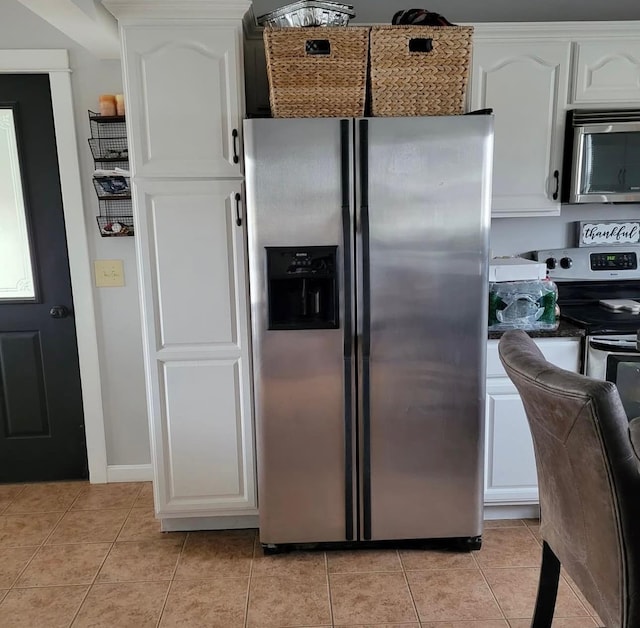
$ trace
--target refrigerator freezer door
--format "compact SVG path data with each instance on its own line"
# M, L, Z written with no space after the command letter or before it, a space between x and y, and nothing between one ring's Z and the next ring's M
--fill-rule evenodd
M354 487L353 452L354 416L353 312L352 209L353 185L348 174L353 167L352 147L353 121L326 119L293 120L273 119L245 121L245 139L255 408L261 543L274 544L348 540L354 538ZM338 294L337 324L325 324L332 306L325 299ZM273 269L271 286L267 278L268 257ZM285 300L276 305L269 309L270 298ZM329 285L335 275L337 292ZM273 312L279 312L282 324L278 324Z
M363 157L358 185L360 212L358 247L364 258L360 267L358 312L362 338L360 359L363 470L362 536L366 539L469 537L481 534L482 518L484 386L487 309L487 266L493 118L489 116L357 120L359 153Z

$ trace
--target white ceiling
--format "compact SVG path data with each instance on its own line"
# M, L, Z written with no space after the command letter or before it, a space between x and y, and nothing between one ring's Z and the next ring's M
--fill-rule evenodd
M640 20L640 0L429 0L426 6L417 2L413 3L379 0L344 0L344 4L353 4L356 15L355 22L376 23L390 23L394 13L400 9L421 8L440 13L453 22L569 21L620 20ZM254 15L258 16L287 4L287 0L253 0Z

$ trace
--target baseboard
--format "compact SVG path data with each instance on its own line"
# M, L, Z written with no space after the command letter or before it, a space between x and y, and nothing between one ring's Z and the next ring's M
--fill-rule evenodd
M107 483L126 482L132 482L153 481L153 472L151 464L143 464L141 465L115 465L107 466Z
M540 517L540 509L538 504L524 504L522 505L485 505L484 510L484 520L510 519L535 519Z
M258 515L240 515L238 516L204 517L170 518L165 518L161 519L161 529L163 532L184 531L211 530L242 529L259 527Z

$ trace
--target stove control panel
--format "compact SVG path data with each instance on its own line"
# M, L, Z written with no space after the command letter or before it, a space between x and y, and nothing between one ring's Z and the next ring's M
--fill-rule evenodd
M640 279L640 270L637 263L640 258L640 246L618 246L616 247L588 247L546 250L534 252L535 259L546 262L549 277L555 281L578 281L591 280L598 281L630 279Z
M591 269L597 271L638 269L637 256L636 252L608 252L606 253L592 253L590 256Z

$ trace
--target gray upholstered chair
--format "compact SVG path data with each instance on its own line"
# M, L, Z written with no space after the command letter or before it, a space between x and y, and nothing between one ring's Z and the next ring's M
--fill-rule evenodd
M520 393L532 434L536 459L541 510L542 562L533 628L551 627L561 564L608 628L640 628L640 419L628 421L614 384L589 378L563 370L547 362L538 348L524 331L515 330L504 333L499 343L499 355L508 375Z

